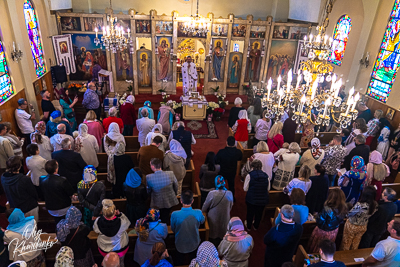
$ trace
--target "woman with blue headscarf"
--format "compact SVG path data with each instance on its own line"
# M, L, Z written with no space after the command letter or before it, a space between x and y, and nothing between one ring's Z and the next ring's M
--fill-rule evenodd
M154 112L152 108L151 107L152 103L149 101L145 101L143 107L139 108L138 113L138 119L142 118L143 117L141 113L142 108L143 109L147 109L147 110L149 114L148 118L150 119L154 119Z
M341 175L338 181L338 185L340 186L346 197L346 201L353 205L357 202L362 190L362 187L367 177L366 167L363 158L359 156L354 156L351 161L350 170L345 173Z
M230 218L230 212L232 208L233 204L233 196L232 192L226 189L224 177L218 174L215 179L215 186L216 190L210 191L207 196L202 208L203 212L207 213L208 220L210 227L210 233L209 235L210 239L215 239L221 241L226 233L227 226L229 222Z
M57 238L63 246L67 246L73 251L74 267L84 267L91 266L95 263L91 249L91 243L88 237L91 229L82 222L81 223L82 215L79 209L72 205L67 211L66 218L60 221L57 225Z
M9 224L4 234L4 240L8 245L9 255L9 259L14 262L17 261L25 261L28 267L41 266L45 264L45 259L44 255L42 251L33 249L17 247L20 246L23 241L27 247L31 243L35 243L35 236L34 232L36 227L36 222L33 215L25 218L24 214L19 208L15 208L9 216L8 219Z
M142 174L141 170L137 167L130 169L127 175L124 183L123 184L123 189L127 200L126 215L131 222L136 222L139 218L143 218L146 214L147 210L146 202L148 197L146 186L142 182Z
M84 223L91 229L93 228L93 224L96 217L99 217L102 209L102 201L105 197L105 193L106 189L103 182L97 180L97 172L96 168L92 165L88 165L84 168L83 175L83 179L78 184L78 198L80 202L84 209Z

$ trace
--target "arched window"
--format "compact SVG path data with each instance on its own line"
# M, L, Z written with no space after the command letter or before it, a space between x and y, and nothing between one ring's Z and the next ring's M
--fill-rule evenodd
M46 67L44 62L44 58L41 38L40 36L39 27L37 19L34 8L30 0L26 0L24 4L24 14L26 26L28 32L30 43L31 50L33 57L36 74L38 78L42 76L46 71Z
M391 90L391 88L395 80L397 72L399 67L400 57L400 0L396 0L394 4L380 48L371 76L371 78L367 92L368 95L382 102L386 102Z
M348 39L349 34L351 30L351 18L347 15L342 15L344 16L340 17L335 27L333 35L333 41L331 51L329 56L328 61L334 64L339 66L342 64L342 60L344 55Z
M4 51L2 42L0 40L0 104L2 104L14 94L14 90L11 81Z

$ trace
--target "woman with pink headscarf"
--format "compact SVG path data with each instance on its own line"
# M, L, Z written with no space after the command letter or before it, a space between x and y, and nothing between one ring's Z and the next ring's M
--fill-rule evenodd
M382 154L376 150L370 154L369 164L368 162L367 167L367 181L368 185L372 185L376 187L377 189L376 196L375 200L378 201L380 200L382 192L382 184L386 177L390 176L390 171L389 167L385 164L383 162Z

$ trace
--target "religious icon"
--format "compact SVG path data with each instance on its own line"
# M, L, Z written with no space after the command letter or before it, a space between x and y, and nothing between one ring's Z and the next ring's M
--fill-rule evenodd
M149 20L136 20L136 33L151 33L151 21Z
M198 31L199 30L190 31L186 31L185 28L185 22L178 22L178 34L177 32L178 37L190 37L205 38L207 37L207 33ZM203 28L207 26L201 22L196 22L194 26L196 27L194 28Z
M158 40L159 44L157 48L158 54L158 60L159 62L157 80L162 80L170 78L168 74L169 74L170 70L170 44L173 38L169 37L160 37L162 38L158 38Z
M228 24L213 24L212 27L212 36L227 36L228 32Z
M152 52L144 47L142 47L137 51L138 69L138 78L139 86L142 87L147 87L151 86L151 80L152 75L151 70L151 54Z
M233 52L229 54L231 55L230 56L229 71L228 75L229 79L228 87L234 88L238 88L240 79L241 71L242 57L242 53L237 52Z
M103 25L103 18L101 17L84 17L83 19L84 23L84 27L85 31L95 31L96 27L100 33L101 29L102 31Z
M219 81L223 80L223 69L224 53L223 42L226 40L220 39L213 39L214 49L213 47L212 54L212 78L210 79L215 79L215 78Z
M173 23L169 21L157 21L156 24L156 34L172 34L173 32Z
M133 73L131 59L130 55L129 50L130 49L126 48L125 49L117 51L116 59L117 69L117 80L119 81L132 80L133 78Z
M298 39L303 40L304 38L304 36L306 36L308 32L308 28L302 27L290 27L289 36L290 39Z
M282 26L278 25L274 27L273 36L273 38L284 39L288 39L289 35L289 27L287 26Z
M232 31L233 38L234 37L245 37L246 35L246 25L244 24L233 24Z
M251 26L250 33L250 38L265 38L266 26Z
M245 81L254 81L258 82L259 78L261 60L261 52L260 48L261 46L259 41L255 40L251 40L252 46L251 51L250 49L249 56L247 62L246 70Z
M288 71L293 68L295 62L296 56L297 46L297 42L290 41L272 40L271 44L270 53L270 57L268 62L267 79L271 78L274 79L280 75L282 76L287 75Z
M61 54L65 54L68 53L68 48L67 43L68 42L64 41L59 43L60 51Z
M61 17L60 22L61 20L61 25L62 31L81 31L81 27L80 18L78 17Z
M394 114L395 114L395 110L391 108L389 108L387 109L386 118L389 120L393 120Z

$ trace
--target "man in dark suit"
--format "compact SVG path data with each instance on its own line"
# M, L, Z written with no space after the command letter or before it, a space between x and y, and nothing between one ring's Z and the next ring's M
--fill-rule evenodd
M74 189L70 184L65 177L63 177L58 174L59 166L56 160L53 159L46 162L45 169L48 174L49 175L40 177L39 184L40 188L43 193L46 205L46 208L57 224L60 220L65 218L66 213L71 205L71 198L74 193Z
M350 167L351 161L354 156L359 156L363 158L365 163L365 165L367 165L369 161L370 148L369 146L365 144L366 140L365 136L363 134L359 134L354 138L355 146L344 159L344 166L346 170L350 170Z
M74 189L74 192L77 192L77 184L82 180L83 170L86 165L87 165L80 154L71 150L71 141L69 138L65 138L61 143L62 150L57 151L52 153L52 159L54 159L58 162L59 166L59 170L58 172L60 175L65 177Z

